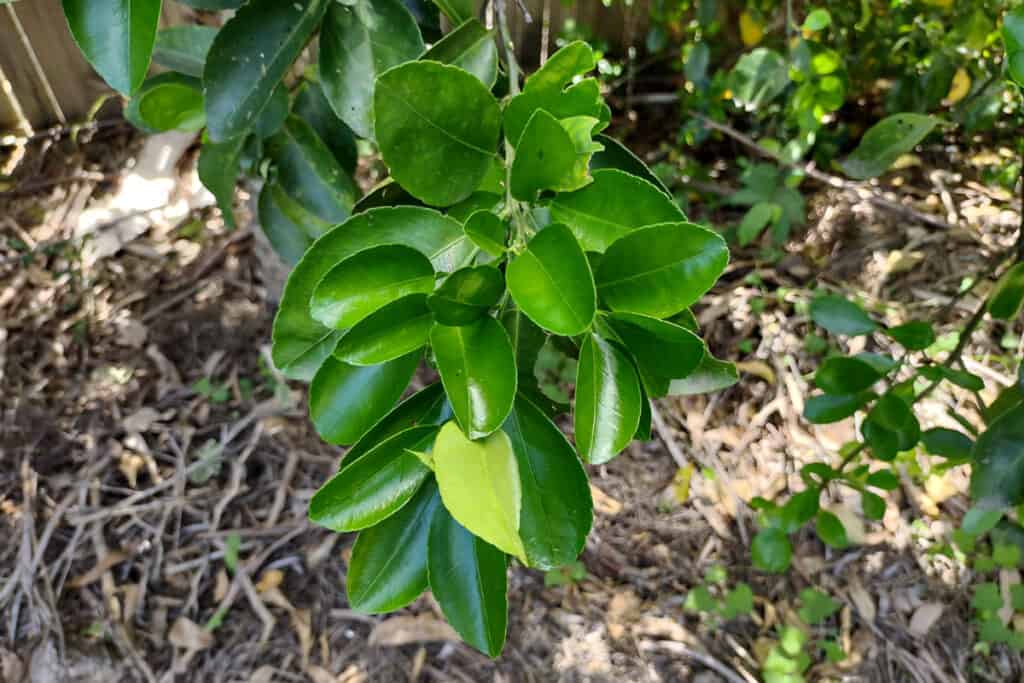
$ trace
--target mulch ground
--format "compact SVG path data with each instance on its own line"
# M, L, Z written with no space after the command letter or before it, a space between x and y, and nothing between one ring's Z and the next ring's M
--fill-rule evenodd
M559 585L547 585L543 572L511 569L509 641L495 662L452 639L429 595L394 616L370 617L350 611L345 600L345 567L354 536L331 534L307 523L309 497L334 469L342 451L321 443L305 417L303 388L284 382L267 361L274 293L256 237L248 229L229 233L211 208L196 208L172 223L153 224L110 256L87 264L73 235L77 215L118 188L117 176L139 148L133 137L115 126L73 146L67 140L28 149L33 190L0 193L0 535L0 681L312 681L318 683L409 681L758 681L759 662L776 641L776 626L793 620L801 588L817 587L843 604L814 634L837 640L848 656L835 665L816 657L808 681L1018 681L1024 672L1020 656L997 646L988 656L973 653L969 586L977 579L961 562L927 550L945 541L968 505L964 472L933 473L927 455L902 465L901 488L887 495L888 511L881 523L863 524L857 498L833 491L827 505L845 521L854 544L842 552L824 547L809 531L797 536L794 568L782 577L756 572L749 563L749 543L758 526L748 501L801 489L797 471L806 461L836 461L839 447L856 436L853 421L815 428L799 418L819 357L808 353L806 303L817 286L861 294L891 320L939 315L950 323L966 319L989 284L958 298L963 277L981 271L1012 242L1020 211L1009 196L974 182L966 159L964 176L936 179L915 166L901 173L897 198L909 196L919 210L942 214L950 196L957 230L951 235L914 224L832 188L811 195L809 231L795 239L777 266L756 260L757 249L740 252L697 314L716 354L742 362L742 382L713 396L660 401L653 438L592 472L596 525L581 559L585 573ZM685 597L716 564L728 572L727 586L746 581L755 593L754 613L725 622L684 610ZM994 385L1010 383L1012 359L1021 357L1019 325L980 335L968 354L968 367ZM929 426L948 423L948 408L977 421L973 396L938 392L922 408ZM189 155L180 165L182 186L194 186Z

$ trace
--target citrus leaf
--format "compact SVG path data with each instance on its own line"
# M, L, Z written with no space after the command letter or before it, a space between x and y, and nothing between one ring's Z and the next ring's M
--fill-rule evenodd
M421 59L435 61L456 66L476 76L486 87L491 88L497 79L498 67L498 58L493 31L488 31L477 19L468 19L433 45L422 55Z
M155 132L174 130L192 132L200 130L205 124L201 83L198 79L175 73L168 73L147 80L137 92L131 105L145 125L147 130Z
M298 262L314 240L296 223L282 207L281 202L292 202L277 183L267 183L261 190L257 205L260 226L274 250L286 264L293 265ZM203 146L200 152L200 170L203 166L203 158L208 148L221 146L212 144ZM233 140L229 142L221 145L232 145Z
M847 300L837 296L826 295L817 297L811 302L810 313L814 322L834 334L853 336L869 334L877 329L877 324L857 305Z
M817 386L828 394L857 394L870 388L883 377L882 373L871 364L861 359L853 357L832 357L826 359L821 365L815 375L814 380Z
M924 350L933 344L936 338L934 330L929 323L921 321L913 321L885 330L886 334L909 350Z
M343 336L333 354L339 360L354 365L362 366L379 364L403 356L424 346L434 323L434 317L427 305L425 293L417 293L400 298L385 305L359 322Z
M840 165L844 172L853 179L862 180L882 175L901 155L909 152L931 132L937 124L937 120L927 115L908 113L900 113L886 117L874 125L865 133L857 147Z
M437 317L437 321L443 325L456 326L467 325L486 315L488 310L498 302L505 290L505 283L499 270L490 266L475 266L461 269L451 274L427 300L427 304Z
M751 548L751 555L754 566L760 570L772 573L781 573L787 570L791 564L792 549L787 535L780 529L772 527L760 530L754 538Z
M189 25L160 29L157 33L152 57L154 63L174 71L197 78L202 77L207 54L217 33L217 29L209 26Z
M867 392L859 394L842 395L830 394L810 397L805 403L804 418L814 424L827 424L837 422L850 417L874 398L874 394Z
M580 186L562 187L569 184L576 164L576 149L569 134L551 114L543 110L537 110L530 119L516 150L510 177L510 187L514 197L526 202L535 202L538 194L544 190L573 190Z
M993 423L976 441L973 450L973 460L970 492L976 505L989 509L1000 509L1024 502L1024 404L1020 404L1005 413Z
M155 41L161 10L161 0L63 0L63 10L72 36L86 58L104 80L114 89L129 97L141 86L148 70Z
M503 255L506 249L509 227L507 223L489 210L479 210L470 215L465 222L464 228L467 235L474 244L490 256L497 258Z
M377 422L347 450L339 468L339 472L347 468L381 442L398 433L416 426L431 425L439 425L449 419L451 414L447 404L442 385L438 382L423 389L402 402Z
M711 393L723 390L736 384L739 380L737 369L732 362L720 360L712 356L709 351L705 353L696 369L684 378L671 380L668 395L677 395L684 396Z
M1024 301L1024 263L1018 263L1005 273L997 284L989 298L988 305L989 314L995 319L1010 320L1018 316Z
M236 227L233 210L235 189L240 168L240 162L245 140L242 136L223 143L214 143L206 140L200 149L197 171L201 182L214 196L220 209L226 225L232 229Z
M301 85L294 98L293 111L295 115L307 122L332 153L345 172L351 175L355 170L358 160L358 153L354 132L336 116L318 82L306 82ZM353 208L352 213L358 212Z
M607 320L627 349L636 359L643 374L672 379L686 378L699 367L706 351L703 341L694 333L679 325L647 316L629 313L612 313Z
M1002 35L1006 52L1006 65L1007 73L1013 81L1024 88L1024 8L1017 8L1012 11L1007 12L1003 17Z
M845 528L840 520L834 513L824 510L820 510L817 515L815 528L820 539L829 546L839 549L845 548L849 543Z
M641 409L641 385L630 359L614 344L591 333L583 340L577 369L574 424L576 444L583 460L591 464L602 464L612 459L628 445L639 425Z
M594 135L594 141L600 144L604 149L594 153L590 161L591 172L603 169L616 169L622 171L646 181L656 187L667 195L671 194L664 184L645 163L620 141L605 134Z
M913 448L921 438L920 424L911 409L903 399L891 393L881 397L868 414L860 430L876 458L887 461L893 460L899 452Z

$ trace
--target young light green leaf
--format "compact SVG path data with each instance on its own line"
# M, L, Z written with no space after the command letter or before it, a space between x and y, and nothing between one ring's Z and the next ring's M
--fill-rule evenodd
M470 532L507 553L519 558L525 565L528 561L519 532L522 492L517 460L509 436L500 430L483 439L475 441L468 439L453 420L441 427L433 451L434 469L444 506L453 517Z
M593 172L593 182L576 192L558 194L549 202L553 222L562 223L570 228L585 251L604 252L613 242L638 229L664 223L679 223L686 220L682 212L672 199L649 182L613 168Z
M152 57L154 63L180 73L197 78L202 77L207 54L217 33L217 28L197 25L171 27L158 30Z
M421 59L454 65L476 76L486 87L492 88L497 78L498 66L498 55L493 32L487 30L477 19L468 19L433 45L422 55Z
M717 392L734 385L739 381L739 376L735 365L731 362L719 360L706 351L697 367L684 378L671 380L668 395L686 396Z
M729 253L725 241L717 234L691 223L672 223L652 226L631 232L611 245L596 272L596 281L599 294L612 310L636 313L658 318L670 317L688 307L712 287L728 263Z
M986 431L979 436L974 447L970 492L976 505L989 509L1000 509L1024 502L1024 404L1018 404L992 423Z
M335 358L352 365L362 366L379 364L405 355L425 345L434 322L434 316L428 307L426 293L416 293L395 300L385 305L359 322L343 336L333 354Z
M351 5L335 2L331 2L321 28L319 62L320 80L325 94L338 117L362 138L373 138L373 109L375 78L390 68L416 59L424 50L424 44L415 20L400 0L374 0L374 2L359 2Z
M886 506L885 500L876 494L869 491L861 491L861 505L864 516L868 519L876 521L882 520L885 514Z
M437 426L415 427L395 435L375 447L351 465L337 474L318 490L310 501L309 516L311 521L336 532L353 531L372 527L396 512L409 501L431 472L412 452L428 447L438 433Z
M574 336L589 328L596 312L596 291L593 276L584 252L569 229L559 224L553 224L540 231L527 245L527 249L509 263L506 275L509 291L517 306L542 328L559 335Z
M210 139L220 142L236 137L252 129L280 82L319 24L327 5L327 0L297 0L290 2L275 0L249 0L223 26L210 47L203 75Z
M474 324L457 327L435 325L430 337L439 372L454 413L459 424L471 440L484 437L498 429L511 411L516 391L517 375L512 346L502 325L494 318L486 316Z
M728 81L734 100L748 111L754 111L767 105L784 91L789 84L789 67L785 58L776 51L763 47L758 47L750 52L742 55L730 73Z
M326 327L342 330L352 326L383 306L400 298L417 293L429 293L434 287L434 269L428 258L414 248L397 245L385 245L368 249L346 259L330 270L317 285L310 300L310 310L313 317Z
M338 471L346 469L377 445L396 434L416 426L439 425L449 419L451 415L441 383L437 382L423 389L402 402L377 422L347 450Z
M879 372L875 367L861 359L853 357L832 357L826 359L821 365L815 375L814 380L817 386L828 394L836 395L847 394L857 394L870 388L883 377L883 373Z
M989 298L988 305L989 314L996 319L1009 321L1017 317L1024 303L1024 263L1018 263L1005 273L997 284ZM1022 53L1021 61L1024 61L1024 53Z
M205 124L205 117L203 109L203 97L200 80L182 74L168 73L147 80L138 91L131 104L148 130L155 132L173 130L192 132L200 130Z
M869 334L875 331L878 326L859 306L841 297L829 295L816 297L811 303L810 313L814 322L834 334L852 336L857 336Z
M73 38L89 62L110 86L126 96L130 96L141 86L148 70L155 41L161 10L161 0L63 0L63 11Z
M377 78L374 99L374 110L376 134L382 156L397 181L414 196L430 205L449 206L469 197L484 179L495 155L501 126L501 113L495 98L477 78L459 68L432 62L414 62L392 68Z
M510 187L514 197L526 202L535 202L539 193L545 189L570 191L577 189L586 183L574 182L573 173L576 166L576 150L570 135L552 115L544 110L537 110L530 119L516 150L510 177Z
M590 464L602 464L612 459L629 444L639 424L641 409L641 386L635 370L626 354L612 343L593 334L585 336L581 349L577 370L574 423L576 444L582 458Z
M842 608L842 603L837 602L827 594L812 588L806 588L800 591L801 606L798 611L798 615L805 624L812 626L819 624Z
M518 465L521 493L521 508L519 534L530 566L542 569L552 569L572 563L581 552L592 523L592 502L587 476L575 452L556 425L551 422L538 407L520 394L503 428L510 440Z
M350 366L329 356L322 364L313 379L309 391L309 406L310 418L321 437L330 444L345 445L355 443L382 418L389 413L407 386L420 360L420 353L413 353L380 365L365 367Z
M846 174L854 179L863 180L881 175L902 155L909 152L931 132L937 124L937 120L927 115L911 113L900 113L886 117L874 125L865 133L857 147L840 165Z
M437 317L437 321L442 325L457 326L470 324L486 315L489 309L498 302L505 290L505 283L499 270L489 265L463 268L451 274L427 300L427 304Z
M811 11L807 16L802 26L803 29L810 31L820 31L828 27L832 22L832 17L828 10L823 8L818 8Z
M492 657L497 657L503 648L507 625L507 571L506 554L468 531L455 520L444 506L436 506L428 541L428 573L430 588L447 620L465 641L478 650Z
M346 578L346 589L349 603L355 611L370 614L384 613L400 609L415 600L428 586L427 553L429 530L440 500L436 484L428 480L419 489L413 498L397 512L377 525L362 531L354 544Z

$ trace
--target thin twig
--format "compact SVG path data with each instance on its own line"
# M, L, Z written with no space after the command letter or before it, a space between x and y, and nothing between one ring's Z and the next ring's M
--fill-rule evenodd
M696 650L676 641L660 640L641 643L641 649L655 649L696 661L705 667L714 671L731 683L748 683L748 679L742 677L710 654Z

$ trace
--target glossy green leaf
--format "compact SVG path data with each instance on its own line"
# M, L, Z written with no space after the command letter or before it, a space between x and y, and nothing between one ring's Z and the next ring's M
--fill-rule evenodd
M318 282L337 264L356 253L373 247L391 244L402 244L415 249L429 258L438 271L450 271L467 257L472 248L459 223L432 210L418 207L374 208L355 216L323 236L309 249L290 275L285 287L274 324L272 354L275 365L290 378L308 380L313 376L323 359L333 351L339 337L337 333L317 322L310 314L309 303Z
M449 206L469 197L484 179L495 155L501 126L501 113L495 98L477 78L459 68L432 62L414 62L392 68L377 78L374 100L376 134L382 157L396 180L413 195L430 205Z
M487 254L493 257L500 257L505 252L509 228L508 224L492 212L487 210L473 212L465 222L465 231L470 240Z
M894 490L899 487L899 480L893 472L889 470L880 470L869 474L866 480L866 485L888 491Z
M847 175L858 180L862 180L882 175L900 156L913 150L936 126L937 120L927 115L908 113L900 113L886 117L874 125L865 133L857 147L840 165Z
M430 587L448 622L469 645L492 657L497 657L503 648L507 625L507 571L506 556L498 549L472 534L459 524L443 506L437 506L430 531L428 543L428 574Z
M280 131L289 117L291 110L291 103L288 88L282 82L274 90L270 100L261 112L254 130L254 135L263 140L270 138Z
M305 252L314 241L305 230L291 218L282 206L282 202L291 202L277 183L268 183L262 188L258 201L258 213L260 225L272 247L287 265L293 265L299 261ZM209 146L204 146L201 151L200 168L202 168L202 155L205 155ZM221 144L228 145L233 144L229 142Z
M463 268L451 274L427 300L427 304L442 325L456 326L467 325L485 316L491 307L497 304L505 290L505 283L500 271L489 265Z
M331 3L321 28L319 62L320 79L325 94L338 116L360 137L373 139L373 106L375 79L390 68L416 59L424 50L424 44L415 20L400 0L373 0L373 2L359 2L349 5L337 2Z
M672 199L649 182L619 170L605 169L593 173L593 182L578 191L556 195L549 204L553 222L563 223L570 228L585 251L604 252L613 242L638 229L659 224L678 223L686 220L682 212Z
M422 59L454 65L476 76L486 87L491 88L497 79L498 67L498 55L493 31L488 31L477 19L469 19L447 34L422 55Z
M691 223L672 223L653 226L632 232L611 245L596 272L598 294L612 310L644 314L658 318L665 318L678 313L696 301L712 287L727 265L729 254L725 241L716 233Z
M387 178L369 191L366 195L359 200L353 209L353 213L360 213L374 208L408 206L426 206L410 194L391 178Z
M514 197L526 202L535 202L538 194L544 190L574 190L586 183L573 182L573 174L576 164L576 150L570 135L551 114L543 110L537 110L530 119L516 150L510 177L510 187Z
M459 25L471 18L474 14L474 4L472 0L434 0L434 3L454 25Z
M877 329L877 324L857 305L841 297L826 295L817 297L811 302L810 311L811 316L815 323L834 334L852 336L857 336L869 334Z
M161 9L161 0L62 0L64 14L73 37L86 58L99 74L111 87L125 95L131 95L141 86L149 67L157 32Z
M418 293L429 293L434 287L434 269L428 258L414 248L398 245L384 245L365 250L346 259L330 270L317 285L310 300L310 310L314 318L326 327L342 330L351 327L385 305L405 296Z
M290 2L275 0L249 0L220 30L209 51L203 77L206 99L207 120L211 139L220 142L236 137L252 129L277 87L319 24L327 5L327 0L297 0Z
M392 515L408 502L431 472L412 451L427 448L438 434L437 426L413 427L395 435L375 447L347 468L341 471L320 488L309 502L309 519L315 523L336 532L355 531L371 527Z
M350 366L329 356L322 364L311 382L309 393L309 406L310 418L321 437L329 443L342 445L355 443L382 418L390 412L406 388L419 363L420 353L414 353L377 366L363 367Z
M193 132L200 130L205 124L201 83L198 79L175 73L168 73L147 80L138 91L132 104L139 117L149 131L156 132L174 130Z
M859 394L841 395L829 394L809 397L805 403L804 412L804 418L814 424L827 424L837 422L852 416L873 398L874 394L867 392Z
M923 350L934 344L936 337L931 324L921 321L913 321L885 330L886 334L909 350Z
M236 225L233 212L235 189L240 168L240 162L245 138L240 137L223 143L215 143L205 140L200 149L197 172L201 182L215 197L226 225L233 229Z
M154 63L179 73L198 78L202 77L207 54L217 33L217 28L197 25L171 27L158 30L152 57Z
M467 438L455 422L451 421L442 427L437 437L433 452L434 469L444 506L457 521L472 533L503 551L527 563L527 557L519 533L522 492L517 459L508 435L500 430L482 439L474 441Z
M521 488L521 508L519 532L529 565L542 569L552 569L572 563L582 550L592 524L592 503L588 480L579 458L558 427L549 420L539 408L520 395L503 428L510 440L518 465Z
M1020 86L1024 88L1024 8L1019 7L1011 11L1007 12L1003 17L1002 37L1004 42L1006 54L1006 67L1007 75Z
M428 307L426 294L418 293L400 298L382 307L359 322L343 336L333 354L337 359L350 364L361 366L378 364L403 356L424 346L434 323L434 315Z
M570 230L561 224L548 225L533 237L526 249L509 263L506 274L509 292L519 308L542 328L563 336L575 336L589 328L596 312L596 293L594 279L584 252Z
M352 175L357 165L358 153L354 132L336 116L318 82L307 82L302 84L296 94L292 108L295 115L307 122L332 153L345 172Z
M751 548L751 558L755 567L760 570L772 573L782 573L789 568L792 556L792 548L786 534L780 529L772 527L763 529L757 533L753 540Z
M879 372L874 366L861 359L853 357L829 357L820 366L814 377L815 384L828 394L857 394L870 388L883 377L883 373Z
M826 510L820 510L817 515L815 528L820 539L829 546L839 549L845 548L849 543L845 528L839 518L833 513Z
M642 374L673 379L685 378L695 371L704 359L706 350L703 341L694 333L679 325L647 316L629 313L613 313L608 317L608 322L638 363Z
M786 533L793 533L797 531L816 516L820 508L821 489L817 487L812 487L794 495L782 507L780 516L781 526Z
M622 171L646 181L656 187L667 195L672 195L659 177L638 157L620 141L607 135L601 134L594 136L594 140L602 146L602 150L594 153L590 161L591 172L603 169L616 169Z
M457 421L469 438L476 439L490 434L499 428L511 411L516 391L517 375L512 346L505 330L496 319L486 316L474 324L457 327L436 325L429 336L440 375Z
M981 391L984 387L984 381L978 376L968 372L947 367L943 365L931 366L920 368L920 374L931 381L947 380L954 384L970 391Z
M555 52L544 65L527 79L522 92L510 100L504 112L504 128L507 139L518 146L528 122L538 108L545 110L559 120L575 116L588 116L602 121L601 128L610 120L610 112L604 103L597 80L589 77L575 82L576 77L594 69L596 65L596 59L591 46L581 41L575 41Z
M549 188L558 191L573 191L581 188L593 181L590 172L590 162L593 154L602 150L604 145L594 140L593 132L601 121L593 117L585 116L575 116L562 119L558 122L568 134L572 142L575 155L575 160L571 173L556 186Z
M451 414L447 406L442 384L438 382L423 389L402 402L377 422L347 450L338 471L346 469L357 460L383 441L396 434L416 426L433 425L439 426L450 418Z
M346 578L346 586L349 604L355 611L371 614L386 613L406 606L418 597L428 586L428 538L432 521L440 502L437 486L431 481L426 481L411 500L398 511L377 525L362 531L354 544Z
M989 298L988 305L988 311L991 316L996 319L1009 321L1017 317L1024 303L1024 263L1018 263L1005 273L997 284ZM1021 59L1024 61L1024 54Z
M980 435L974 445L970 495L977 505L990 509L999 509L1024 502L1024 404L1020 404L1005 413Z
M715 358L709 352L705 352L698 366L689 374L685 378L672 380L667 394L684 396L718 392L734 385L740 380L736 367L733 363Z
M339 223L348 219L359 191L353 181L340 165L334 155L309 124L295 116L290 116L278 133L267 141L267 154L275 163L277 171L276 179L287 193L304 207L325 221Z
M591 464L602 464L612 459L629 444L639 424L641 409L641 386L634 367L625 353L612 343L591 333L583 340L577 369L574 424L576 444L582 459Z
M914 447L920 439L921 435L920 425L912 410L903 399L889 393L879 399L869 413L861 428L861 432L876 457L882 460L892 461L898 453Z
M542 392L535 370L539 354L547 339L546 334L519 309L513 305L508 307L501 317L501 321L509 336L513 349L517 374L517 393L526 396L547 415L552 416L560 411L556 410L552 401Z
M970 437L958 431L945 428L934 428L923 432L921 439L923 445L929 453L960 462L966 462L970 460L974 444Z

